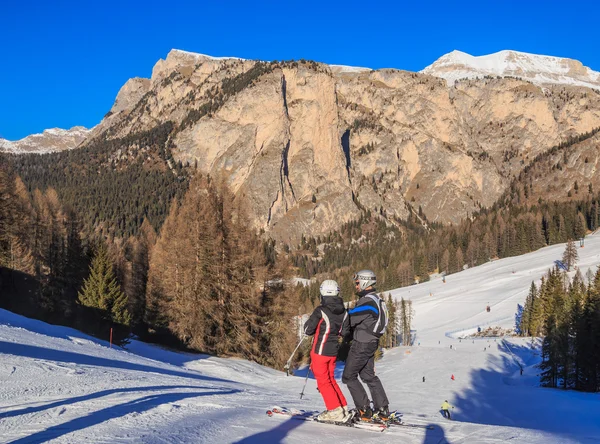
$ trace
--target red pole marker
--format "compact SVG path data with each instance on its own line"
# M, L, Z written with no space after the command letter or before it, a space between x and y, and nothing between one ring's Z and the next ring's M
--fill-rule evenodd
M113 329L111 326L110 331L110 348L112 348L112 343L113 333Z

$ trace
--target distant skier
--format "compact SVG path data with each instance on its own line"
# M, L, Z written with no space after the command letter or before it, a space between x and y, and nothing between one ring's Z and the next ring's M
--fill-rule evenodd
M425 382L425 376L422 377L422 382Z
M385 303L376 293L376 274L370 270L362 270L354 275L355 291L360 298L354 308L349 310L350 326L353 332L353 339L343 374L342 380L348 387L356 407L358 418L369 422L375 414L380 419L387 420L389 416L389 402L380 379L375 375L374 364L374 355L379 346L379 339L386 330L388 319L388 315ZM363 386L358 379L359 374L362 381L368 385L373 401L374 413L371 408L369 399Z
M452 373L451 378L451 380L454 381L455 379L455 377Z
M317 382L318 389L324 400L327 410L318 415L318 420L333 422L346 422L351 416L347 408L347 402L340 388L336 382L334 374L336 361L339 345L338 336L344 337L350 334L348 313L347 313L342 299L339 295L339 286L335 280L324 280L320 287L321 303L313 312L304 325L304 334L314 336L311 352L311 367Z
M450 419L451 419L450 409L453 408L451 409L455 408L449 404L447 400L445 400L441 406L441 409L443 414L445 418Z

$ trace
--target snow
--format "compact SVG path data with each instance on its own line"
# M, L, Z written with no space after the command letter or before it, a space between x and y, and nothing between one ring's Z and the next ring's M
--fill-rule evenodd
M82 126L76 126L69 129L53 128L44 130L42 134L33 134L16 141L10 141L0 138L0 151L8 152L16 154L32 153L43 154L59 151L66 149L72 149L78 146L81 142L94 128L88 129Z
M200 59L221 60L235 59L236 60L245 60L245 59L238 57L216 57L199 53L191 52L177 49L173 49L172 52L177 53L188 56L193 57Z
M5 152L14 153L18 150L17 149L14 142L4 139L0 138L0 152Z
M342 73L355 73L370 72L372 68L360 67L342 65L338 65L332 64L333 65L329 65L329 66L333 72Z
M395 428L383 434L283 418L268 418L264 412L274 405L321 411L324 407L313 378L309 378L303 400L299 398L307 368L290 375L243 360L169 351L156 346L134 341L123 350L69 328L50 325L0 309L0 442L115 443L319 443L496 443L504 441L519 443L556 443L599 442L600 424L597 420L599 395L539 388L536 365L540 358L530 339L457 339L474 327L492 325L511 326L517 303L522 303L532 280L537 281L563 252L563 244L518 257L499 260L447 276L445 284L438 280L392 291L394 297L411 298L415 311L414 326L418 346L390 349L376 365L393 407L403 412L405 422L435 425L434 430ZM579 252L582 273L600 264L600 236L589 236ZM443 419L438 408L446 398L453 406L454 422ZM484 311L490 303L491 313ZM519 364L525 369L521 377Z
M531 54L517 51L505 50L492 54L481 56L473 56L457 50L440 57L437 61L423 69L421 72L445 78L451 85L456 79L482 77L486 75L497 76L512 76L524 78L538 84L553 83L576 85L594 88L600 87L600 73L582 65L579 61L559 57Z
M314 279L308 279L297 277L295 277L291 279L292 283L292 285L296 285L300 284L305 287L311 284L311 282L314 282Z

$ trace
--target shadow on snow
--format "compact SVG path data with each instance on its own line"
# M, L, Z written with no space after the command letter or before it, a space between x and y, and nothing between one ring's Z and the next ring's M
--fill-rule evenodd
M577 430L577 436L600 436L600 424L597 420L597 412L598 404L597 395L558 389L539 388L539 371L534 364L539 360L529 346L510 344L510 348L503 342L497 342L497 348L504 353L487 356L490 368L474 370L470 374L471 386L468 390L455 396L454 403L458 410L453 416L453 420L491 425L509 426L536 430L573 437L573 432ZM525 369L521 376L519 362Z
M429 426L433 426L435 429L427 429L423 442L423 444L447 444L450 442L446 438L443 428L436 424L429 424Z
M163 404L175 402L188 398L215 395L229 395L240 391L238 390L229 390L225 391L193 392L158 394L150 395L118 405L111 406L106 408L55 426L20 439L11 442L11 444L19 444L43 442L54 439L69 433L96 425L112 419L124 416L135 412L138 413L150 410Z
M62 399L42 405L31 407L0 413L0 419L5 419L11 417L35 413L46 410L62 406L90 400L118 393L153 391L161 391L179 389L202 389L208 387L175 385L169 386L159 386L137 387L119 388L101 391L88 394L85 395Z
M146 365L93 356L72 352L50 349L36 346L0 341L0 349L2 353L19 356L58 362L73 363L80 365L115 368L116 369L156 373L164 375L179 377L189 379L214 381L217 382L232 382L227 380L213 377L209 377L194 373L168 369Z
M304 421L290 418L273 429L255 434L235 442L233 444L256 444L271 443L276 444L282 442L289 432L306 422Z

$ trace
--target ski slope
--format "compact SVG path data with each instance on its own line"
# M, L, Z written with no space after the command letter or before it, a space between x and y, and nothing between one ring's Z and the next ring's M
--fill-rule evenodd
M532 280L537 281L563 252L564 245L556 245L519 257L504 259L448 276L445 284L440 280L392 291L393 297L413 299L417 346L391 349L377 365L377 371L388 393L392 407L402 411L406 422L435 425L434 430L399 428L381 433L265 416L265 411L273 404L320 411L324 408L314 380L309 378L304 398L300 400L305 371L292 376L239 359L228 359L167 351L158 347L134 341L123 350L69 328L54 326L0 310L0 442L23 443L51 442L62 443L362 443L400 442L405 443L559 443L600 442L599 395L538 388L535 364L539 359L529 340L459 339L463 334L479 326L495 325L512 326L516 303L522 303ZM600 236L590 236L579 250L582 273L600 264ZM454 422L443 419L438 408L446 398L453 406ZM491 313L484 311L489 302ZM525 370L520 376L519 363Z

